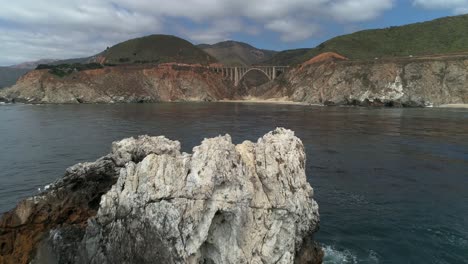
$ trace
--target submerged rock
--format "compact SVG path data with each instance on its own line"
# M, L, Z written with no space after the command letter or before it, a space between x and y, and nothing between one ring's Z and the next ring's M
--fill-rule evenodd
M312 238L319 225L318 205L313 199L313 190L306 180L305 169L306 158L302 142L290 130L276 129L254 143L247 141L238 145L233 144L229 135L206 139L189 154L180 152L180 143L161 137L141 137L137 139L130 138L114 143L112 152L94 163L78 164L67 170L67 175L56 183L45 193L25 201L2 219L0 233L1 252L0 263L11 263L16 258L23 263L89 263L320 263L323 254ZM67 213L71 210L84 212L76 216ZM22 246L29 237L35 237L26 247Z

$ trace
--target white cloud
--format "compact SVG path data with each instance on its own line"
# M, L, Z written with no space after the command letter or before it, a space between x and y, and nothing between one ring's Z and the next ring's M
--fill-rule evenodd
M193 41L211 43L232 38L232 34L240 32L252 35L260 35L268 31L278 33L281 40L287 42L303 40L312 37L320 31L320 24L333 22L342 23L351 23L375 19L384 11L392 8L394 0L254 0L177 0L172 1L162 0L83 0L79 1L65 0L18 0L12 1L0 0L0 42L2 46L0 50L0 65L42 58L63 58L91 55L102 50L106 47L130 38L155 33L167 33L181 35Z
M374 0L341 0L330 4L330 15L336 19L340 21L356 22L370 20L377 18L383 11L393 8L393 0L382 0L378 1Z
M239 32L248 27L239 19L233 19L228 18L224 19L219 19L211 21L203 30L191 30L185 28L181 29L181 34L198 43L214 44L221 41L228 40L230 34L235 32Z
M278 19L280 20L275 20L269 23L264 26L268 29L281 33L281 40L288 42L292 42L306 39L312 36L319 31L319 26L314 24L306 23L293 19Z
M422 7L428 9L442 9L451 10L455 14L464 14L468 13L468 0L414 0L413 3L416 6Z

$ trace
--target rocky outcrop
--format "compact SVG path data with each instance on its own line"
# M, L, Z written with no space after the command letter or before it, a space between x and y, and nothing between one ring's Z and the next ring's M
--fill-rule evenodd
M222 99L230 99L234 97L235 91L230 83L211 71L206 67L190 65L170 64L161 64L159 65L134 65L107 67L100 69L77 71L63 77L52 74L47 70L35 70L20 78L15 85L0 92L0 99L16 102L39 103L113 103L191 101L214 101Z
M118 178L121 170L128 161L138 162L151 153L165 153L168 144L178 144L161 137L153 138L141 136L138 140L130 139L114 143L110 154L94 162L78 164L67 169L64 177L53 184L46 187L47 191L20 202L15 209L3 215L0 221L0 263L28 263L50 230L83 230L87 225L88 219L96 215L102 195L109 191Z
M305 170L305 156L303 144L290 130L278 129L260 138L256 144L248 141L238 145L233 144L229 135L206 139L189 154L180 152L180 143L161 137L149 137L131 138L113 143L112 153L92 163L78 164L68 169L65 177L54 184L44 193L23 202L14 210L6 214L0 222L0 263L29 263L135 263L258 263L320 263L323 253L312 239L319 222L318 207L313 198L313 191L306 179Z
M334 59L312 63L291 70L274 82L250 91L250 95L266 99L275 98L286 98L293 101L304 102L315 104L336 105L387 106L435 106L446 104L468 103L468 56L450 56L446 57L414 58L385 60L378 59L371 61L349 61Z

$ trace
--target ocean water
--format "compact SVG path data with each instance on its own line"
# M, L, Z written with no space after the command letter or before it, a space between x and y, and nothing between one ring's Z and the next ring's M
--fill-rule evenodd
M205 138L229 133L236 144L246 140L254 140L277 127L284 127L294 130L304 143L307 154L307 174L320 207L321 227L315 238L324 246L325 263L468 263L468 109L387 109L339 108L278 105L214 103L174 103L169 104L87 105L0 105L0 213L9 210L22 198L36 194L38 190L62 176L66 168L78 162L92 161L109 152L111 142L126 137L144 134L163 135L181 142L183 150L189 152Z

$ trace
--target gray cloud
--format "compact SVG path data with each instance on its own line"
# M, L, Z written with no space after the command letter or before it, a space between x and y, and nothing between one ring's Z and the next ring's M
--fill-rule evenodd
M182 1L152 0L84 0L80 1L62 0L16 0L1 4L0 13L0 42L3 46L0 50L0 65L44 58L64 58L86 56L102 51L106 47L127 39L153 33L170 33L183 36L193 41L211 43L230 38L235 33L241 32L253 35L260 35L268 31L279 34L279 39L284 42L294 42L314 37L320 30L320 24L334 22L347 24L375 19L384 11L392 8L394 0L260 0L240 0L236 1L226 0L186 0ZM193 24L187 27L187 23Z
M224 40L228 40L231 33L243 31L248 31L249 26L244 23L239 19L231 18L226 18L224 19L215 19L210 22L208 26L203 26L203 30L195 29L179 28L179 33L198 43L203 43L212 44Z

